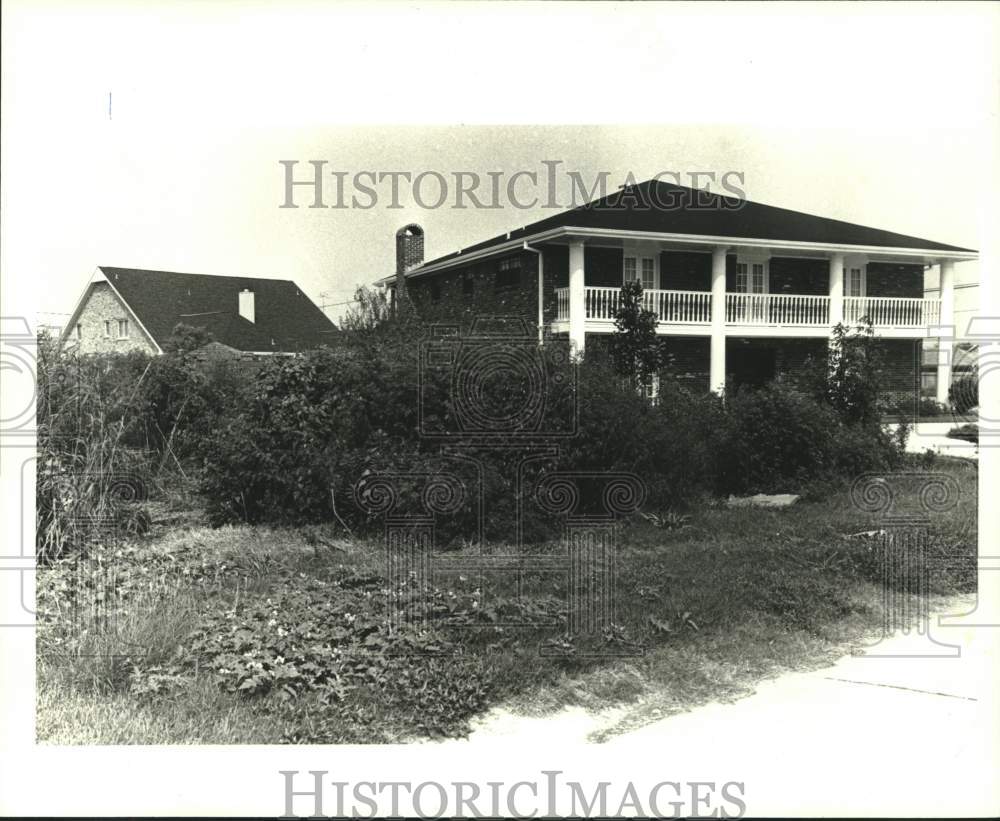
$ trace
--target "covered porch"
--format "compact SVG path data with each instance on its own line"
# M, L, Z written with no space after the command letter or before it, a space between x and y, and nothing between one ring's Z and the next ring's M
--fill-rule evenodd
M936 337L953 322L954 259L875 250L833 249L822 255L811 249L726 245L694 247L675 242L623 241L615 247L583 239L568 243L566 275L554 281L554 311L549 326L555 333L567 333L576 351L584 351L587 334L612 334L623 282L636 279L643 284L643 305L658 317L657 332L663 335L709 337L711 352L710 385L721 392L726 382L726 337L826 338L837 323L855 324L867 316L879 336L901 339ZM931 264L940 265L941 298L924 298L924 270ZM949 364L941 357L939 385L950 385Z

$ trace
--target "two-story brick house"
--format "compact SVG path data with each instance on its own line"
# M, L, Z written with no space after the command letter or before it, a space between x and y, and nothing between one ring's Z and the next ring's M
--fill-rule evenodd
M411 224L397 234L397 272L381 281L399 300L401 291L423 318L460 320L483 314L514 314L532 322L542 341L544 334L566 335L578 353L612 332L622 281L638 278L643 283L645 305L658 316L657 332L663 335L680 371L705 388L721 391L727 382L753 382L800 369L811 354L822 354L833 324L871 318L876 334L885 340L890 390L907 396L918 390L922 340L943 336L942 328L953 324L955 263L978 258L973 250L650 180L428 262L423 262L423 230ZM924 272L929 266L939 267L940 290L932 299L924 295ZM937 396L945 402L950 378L948 358L938 364Z

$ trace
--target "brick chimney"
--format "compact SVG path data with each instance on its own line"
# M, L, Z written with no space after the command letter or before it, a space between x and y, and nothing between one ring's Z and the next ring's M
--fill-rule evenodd
M421 264L424 258L424 231L418 224L409 224L398 230L396 234L396 295L397 305L405 304L406 291L405 272Z
M255 323L255 293L249 288L239 291L239 302L238 311L240 316L246 319L251 323Z

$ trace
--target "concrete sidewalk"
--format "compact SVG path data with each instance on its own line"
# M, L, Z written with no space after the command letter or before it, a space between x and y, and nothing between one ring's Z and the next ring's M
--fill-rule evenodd
M910 453L922 453L929 449L941 454L979 460L979 447L974 443L963 440L949 438L945 435L950 430L963 424L957 421L945 422L919 422L912 428L907 441L906 450Z
M975 607L975 597L959 597L931 618L931 636L960 648L960 656L879 658L872 654L923 654L949 651L916 634L892 636L867 649L868 655L845 657L831 667L809 672L790 674L760 684L753 695L733 703L717 703L667 717L593 747L615 762L635 762L635 779L744 781L748 815L980 815L1000 812L1000 793L997 789L998 755L996 728L996 644L1000 629L939 628L936 615L967 613ZM527 718L491 713L465 744L512 745L521 750L558 747L562 752L621 719L623 710L590 715L581 710L566 710L549 718Z
M616 753L639 757L651 755L682 738L687 766L698 761L734 774L746 784L750 815L784 815L822 811L823 815L996 815L1000 808L997 780L998 769L996 723L996 630L940 629L932 617L932 636L960 647L959 657L920 658L920 654L945 651L917 635L897 635L869 649L869 654L909 653L916 657L879 658L872 655L846 657L830 668L786 676L761 684L753 696L732 704L717 704L667 718L607 742ZM968 600L959 600L951 614L970 610Z

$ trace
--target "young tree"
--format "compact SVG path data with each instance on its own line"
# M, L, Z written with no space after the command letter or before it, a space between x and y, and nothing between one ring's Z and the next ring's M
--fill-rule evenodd
M643 288L639 281L630 281L623 285L620 293L619 306L615 316L615 331L611 340L610 350L613 366L616 372L636 388L648 389L656 376L666 363L665 351L656 333L657 319L655 313L643 307Z
M385 289L376 289L365 286L360 286L355 291L354 304L345 314L340 322L341 329L345 331L362 332L370 332L378 329L393 320L392 309Z
M853 330L839 322L833 329L826 359L825 376L818 390L821 397L834 408L846 424L878 424L880 420L879 396L881 388L884 362L881 343L875 338L872 322L868 317L864 317Z
M200 348L214 341L214 335L202 326L194 326L184 323L178 323L173 328L170 337L164 342L164 351L168 353L175 353L183 355Z

